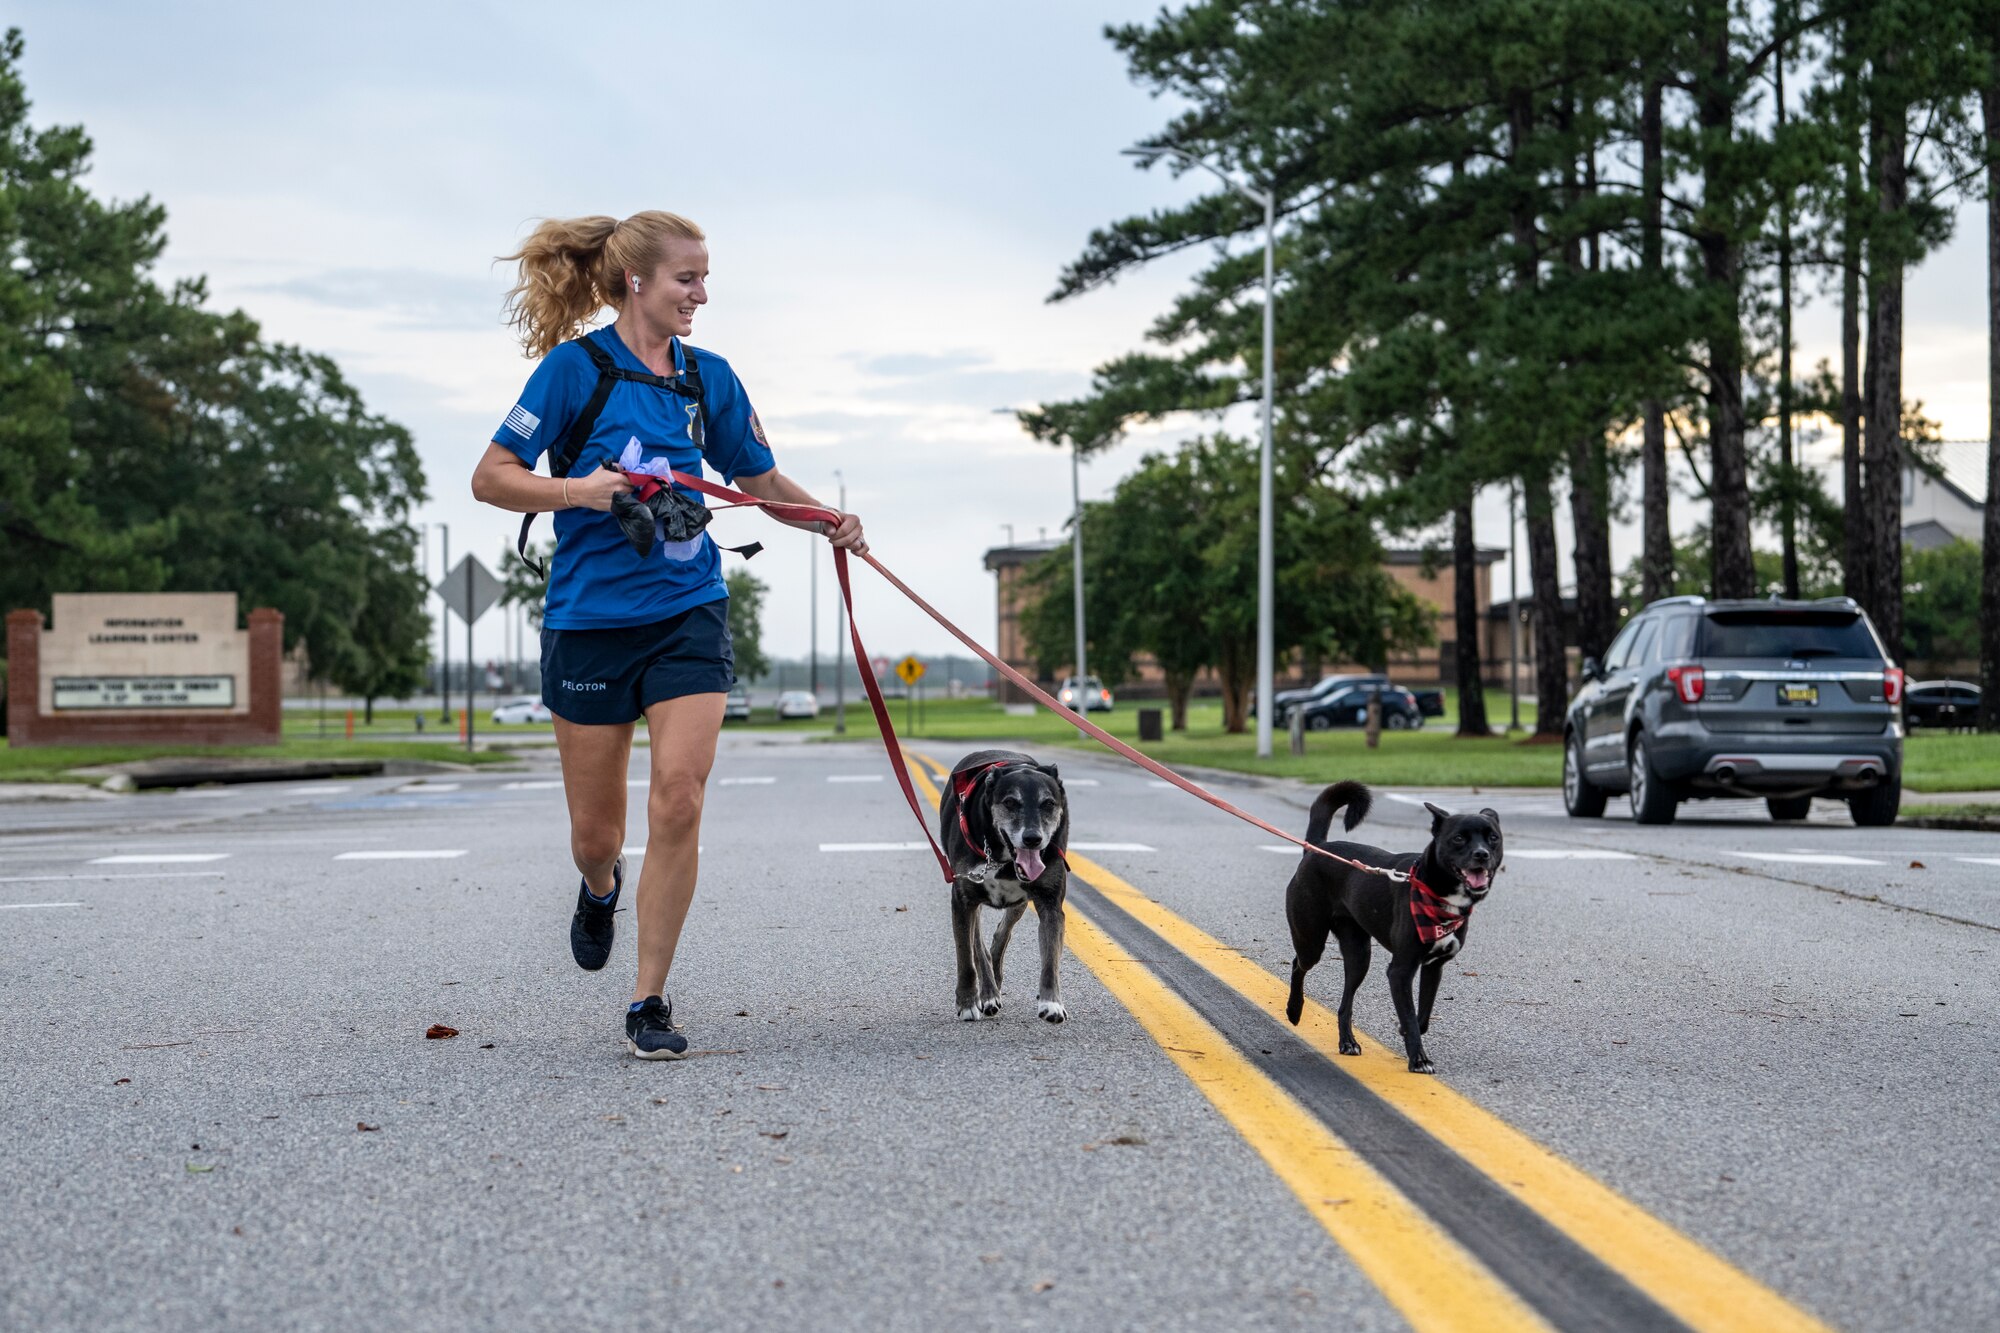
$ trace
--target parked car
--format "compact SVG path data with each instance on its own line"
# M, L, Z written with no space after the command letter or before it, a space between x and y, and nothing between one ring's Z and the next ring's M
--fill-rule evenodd
M1631 619L1599 660L1582 663L1583 684L1565 712L1563 790L1571 817L1598 817L1612 792L1626 792L1637 823L1671 823L1681 800L1761 794L1774 820L1803 819L1815 795L1844 799L1858 825L1892 824L1901 801L1903 672L1893 665L1868 617L1851 598L1758 601L1673 597L1649 604Z
M752 714L750 700L747 692L741 685L731 687L726 698L724 716L724 720L750 720Z
M1422 715L1426 718L1445 716L1446 708L1445 693L1441 690L1412 690Z
M807 690L781 691L775 702L775 715L780 720L818 718L819 704L815 695Z
M552 722L554 716L538 696L520 696L502 702L491 711L491 722L497 725Z
M1274 692L1274 726L1289 726L1289 709L1299 703L1322 701L1331 696L1335 691L1352 685L1365 683L1388 684L1387 675L1365 673L1328 674L1309 687ZM1256 703L1254 695L1249 708L1249 716L1256 717Z
M1948 679L1913 683L1908 686L1904 709L1906 726L1913 731L1916 727L1969 728L1976 725L1982 697L1980 686L1969 682Z
M1114 700L1110 691L1104 687L1097 676L1091 675L1079 679L1073 676L1064 679L1056 693L1058 701L1073 710L1079 709L1078 699L1082 701L1081 711L1113 711Z
M1324 730L1336 727L1366 725L1369 702L1372 696L1380 695L1382 710L1382 726L1391 730L1419 729L1423 724L1423 714L1413 693L1406 689L1388 684L1365 683L1347 687L1318 700L1295 706L1303 709L1304 725L1308 730Z

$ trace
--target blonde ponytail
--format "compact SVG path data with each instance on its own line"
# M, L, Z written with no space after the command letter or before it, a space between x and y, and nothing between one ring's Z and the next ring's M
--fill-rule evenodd
M502 261L519 261L519 275L505 302L508 324L519 333L526 357L538 358L584 331L606 304L621 310L627 293L623 273L650 274L660 261L667 239L706 240L703 231L694 222L667 211L647 210L620 221L608 216L542 220L516 252L500 257Z

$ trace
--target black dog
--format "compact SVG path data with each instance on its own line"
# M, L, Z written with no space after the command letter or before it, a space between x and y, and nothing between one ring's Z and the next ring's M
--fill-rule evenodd
M1286 1016L1296 1026L1302 1013L1304 976L1321 958L1329 932L1337 939L1346 973L1338 1014L1341 1054L1360 1055L1352 1028L1353 1001L1370 965L1371 937L1390 951L1387 975L1411 1072L1429 1074L1435 1069L1422 1047L1443 965L1463 947L1472 908L1486 896L1502 861L1503 843L1497 812L1486 808L1475 814L1454 815L1426 802L1433 819L1430 844L1419 854L1394 854L1366 844L1324 841L1334 813L1346 806L1345 828L1351 831L1366 817L1372 801L1367 787L1352 781L1327 786L1312 806L1306 840L1356 862L1407 872L1408 882L1396 882L1306 851L1287 889L1287 913L1295 950ZM1412 1007L1411 980L1422 969L1417 1005Z
M1066 796L1056 768L1015 752L988 749L967 755L954 768L940 806L941 843L953 868L952 913L957 959L956 1007L960 1019L970 1021L999 1012L1004 954L1014 927L1031 901L1036 908L1042 961L1037 1016L1056 1024L1068 1017L1060 994L1058 968L1063 946L1069 822ZM990 905L1003 913L988 946L980 937L980 909Z

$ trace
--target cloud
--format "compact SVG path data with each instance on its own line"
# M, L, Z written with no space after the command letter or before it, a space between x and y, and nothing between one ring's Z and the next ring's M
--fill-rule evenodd
M302 275L282 281L251 286L248 290L288 296L335 310L364 311L406 328L428 330L491 330L498 320L505 289L504 280L497 274L491 279L469 277L463 274L404 268L343 268Z
M901 353L871 356L856 355L852 357L858 369L868 374L886 378L905 379L932 376L991 364L992 358L986 354L968 351L941 353Z

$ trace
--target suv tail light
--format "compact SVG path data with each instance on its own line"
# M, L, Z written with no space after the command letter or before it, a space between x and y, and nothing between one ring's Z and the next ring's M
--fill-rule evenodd
M1904 697L1906 681L1906 672L1899 668L1890 668L1885 670L1883 677L1883 691L1884 701L1892 706L1900 704Z
M1705 682L1705 667L1699 663L1669 667L1666 674L1673 685L1681 702L1691 704L1700 702L1704 696Z

